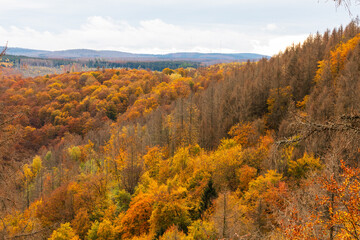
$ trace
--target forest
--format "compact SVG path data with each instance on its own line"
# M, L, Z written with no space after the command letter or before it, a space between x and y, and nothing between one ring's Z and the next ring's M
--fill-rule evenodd
M58 73L88 71L96 69L111 68L147 69L155 71L161 71L165 68L177 69L178 68L196 68L203 64L202 62L174 60L167 60L131 61L120 60L92 59L72 59L50 58L38 58L22 56L9 55L5 55L0 63L0 66L7 67L11 67L15 69L24 76L29 76L34 77L34 76Z
M264 58L256 62L230 63L194 68L165 68L160 71L120 68L25 77L17 73L11 67L1 67L0 73L0 239L47 239L54 240L131 239L135 240L212 239L360 239L360 94L360 26L356 20L346 26L311 35L303 43L290 46L284 51L268 59Z

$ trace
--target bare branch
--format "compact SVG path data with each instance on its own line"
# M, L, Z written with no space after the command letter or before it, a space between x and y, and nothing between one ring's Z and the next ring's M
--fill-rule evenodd
M350 8L352 2L357 3L359 4L360 2L360 0L332 0L336 3L337 7L342 6L344 6L348 11L350 16L352 16L352 14Z
M7 48L8 43L7 42L4 48L1 52L0 54L0 58L6 54L6 51L8 47Z
M356 134L360 134L360 129L357 125L359 124L360 116L352 116L344 115L340 117L338 121L334 122L319 123L310 121L304 117L303 117L295 113L294 114L296 122L300 129L299 134L294 136L277 141L275 145L283 145L295 143L302 141L308 138L314 134L327 131L342 132L347 131L351 131Z

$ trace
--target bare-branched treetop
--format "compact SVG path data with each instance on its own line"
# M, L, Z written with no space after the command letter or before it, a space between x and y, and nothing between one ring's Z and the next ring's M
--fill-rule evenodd
M4 48L1 52L0 54L0 58L6 54L7 47L7 43Z
M351 16L350 7L352 3L359 4L360 2L360 0L333 0L336 4L338 6L344 6L349 12Z

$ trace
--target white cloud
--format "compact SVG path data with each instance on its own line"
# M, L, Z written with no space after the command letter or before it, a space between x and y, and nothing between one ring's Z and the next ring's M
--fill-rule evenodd
M271 55L275 54L280 51L284 51L285 49L293 44L303 43L302 42L309 36L307 35L294 35L292 36L288 36L272 37L265 41L253 40L252 42L254 51L257 52L262 53L266 55Z
M47 7L48 7L48 5L46 1L41 1L36 2L27 0L0 0L0 5L1 7L0 12L4 12L10 10L16 10L23 9L27 10L38 9L43 9Z
M294 41L302 40L304 35L337 27L341 24L347 24L351 18L345 8L339 8L335 10L334 2L323 0L223 0L172 0L168 1L160 0L50 0L0 0L0 46L9 41L9 46L53 50L77 48L103 49L150 53L164 53L178 51L224 52L255 52L272 55L283 49ZM360 6L351 5L352 13L359 12Z
M228 53L243 52L254 52L271 55L276 53L290 44L304 38L303 36L295 36L275 37L268 35L263 31L259 30L256 37L250 33L245 34L241 31L241 27L221 25L203 28L197 27L186 27L167 23L159 19L148 20L140 21L139 24L132 25L125 21L117 21L111 18L107 18L98 16L88 17L86 24L56 33L48 31L38 31L31 28L21 28L14 26L6 28L0 26L0 45L8 41L10 47L20 47L49 50L56 50L80 48L85 48L103 50L116 50L137 53L163 53L187 51L208 52L224 52ZM278 26L269 24L268 28L273 29Z
M265 29L269 31L274 31L278 29L278 26L276 24L270 23L272 24L267 24Z

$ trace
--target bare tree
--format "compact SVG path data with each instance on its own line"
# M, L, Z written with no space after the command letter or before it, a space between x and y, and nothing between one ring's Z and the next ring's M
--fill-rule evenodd
M0 58L6 54L7 46L7 42L4 48L1 52L0 54Z
M359 4L360 2L360 0L332 0L336 3L337 7L342 6L343 6L348 10L350 15L352 15L350 9L350 7L352 3Z
M310 137L315 134L325 132L346 132L350 131L354 134L360 134L360 116L356 115L343 115L339 117L336 121L328 121L325 123L320 123L312 121L295 113L294 113L295 123L296 127L298 130L297 134L289 138L282 139L276 142L277 145L296 143L304 140Z

